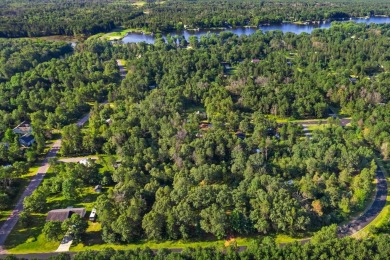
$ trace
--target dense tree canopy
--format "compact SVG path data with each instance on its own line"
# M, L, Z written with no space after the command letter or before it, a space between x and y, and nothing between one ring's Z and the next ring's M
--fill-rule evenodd
M389 156L389 49L390 26L347 23L334 23L329 30L314 30L311 35L260 31L250 36L238 36L230 33L208 34L197 39L191 38L188 43L181 37L159 38L155 44L113 44L100 40L92 39L78 45L73 54L41 63L0 83L4 128L5 133L18 119L30 118L45 129L62 128L63 142L61 154L104 153L110 160L109 175L100 175L96 169L72 164L52 167L57 175L34 192L23 204L33 212L44 212L45 193L62 194L67 200L77 200L79 187L99 184L111 186L96 202L98 220L102 225L102 237L105 242L127 243L146 238L152 240L201 238L207 236L222 238L239 235L284 233L303 236L324 226L346 220L352 213L363 209L371 195L376 167L374 149L381 150L383 157ZM304 137L302 127L296 119L322 120L326 124L322 130L313 131L312 138ZM332 108L353 116L351 126L341 126L339 119L329 117ZM71 123L91 108L91 117L83 129ZM119 58L125 59L128 73L122 82L115 61ZM10 175L17 172L13 166L1 170L2 184L7 188ZM8 132L3 138L12 142L12 134ZM100 105L96 102L107 99L109 103ZM333 243L353 243L348 240Z

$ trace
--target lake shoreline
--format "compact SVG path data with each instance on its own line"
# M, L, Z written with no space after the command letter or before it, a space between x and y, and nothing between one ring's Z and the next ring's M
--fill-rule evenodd
M250 35L255 33L258 31L265 33L269 31L281 31L285 33L289 32L298 34L303 33L310 33L315 29L327 29L331 27L332 22L338 21L341 22L346 22L350 21L358 23L364 23L368 24L373 23L377 24L390 23L390 17L381 17L359 18L353 17L353 18L341 20L330 20L306 22L304 24L295 22L289 22L285 21L280 24L266 24L258 26L246 26L209 28L205 29L197 28L185 28L184 30L174 31L160 32L166 40L167 34L173 37L177 36L179 37L184 36L188 42L189 37L194 36L198 37L212 33L231 32L238 35ZM149 44L153 44L155 39L154 35L147 35L140 33L128 33L122 38L111 42L133 43L144 42Z

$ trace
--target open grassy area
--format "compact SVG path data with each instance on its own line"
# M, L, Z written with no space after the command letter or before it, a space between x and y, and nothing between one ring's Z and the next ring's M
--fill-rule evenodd
M282 234L278 234L275 238L275 242L279 244L291 243L299 241L305 239L303 238L295 238L288 235Z
M329 125L325 124L314 124L310 125L307 125L307 128L309 131L322 130L326 129Z
M99 231L93 230L92 231L91 222L88 230L87 237L86 241L77 245L78 246L71 247L70 251L74 251L75 252L79 251L94 250L101 250L105 248L112 248L118 250L129 250L139 248L144 248L148 247L152 249L172 248L205 247L213 247L222 248L229 245L233 243L237 244L237 246L248 246L255 240L260 237L252 236L254 237L239 237L228 240L190 241L179 240L177 241L165 241L161 242L151 241L142 240L136 243L128 244L105 244L100 238L101 236ZM294 238L287 235L282 234L275 236L276 243L290 243L302 240L301 238Z
M47 252L51 252L56 250L60 242L58 241L47 241L41 233L43 227L45 223L46 214L33 214L31 218L31 224L27 227L23 227L20 222L18 222L9 236L6 242L6 248L9 253L24 253Z
M4 221L6 221L9 216L11 215L12 211L13 210L1 210L0 213L0 225L2 225Z
M141 7L145 5L146 3L146 1L137 1L131 4L138 7Z
M113 30L112 31L105 34L100 34L99 36L104 39L109 40L120 40L126 36L127 34L132 32L135 33L142 33L149 34L152 32L142 29L136 28L132 28L126 29L122 27L118 27ZM94 37L96 37L95 35Z
M84 243L81 243L74 247L71 247L70 251L76 251L97 250L101 250L105 248L112 248L118 250L128 250L147 247L153 249L171 248L206 247L213 247L222 248L230 244L234 241L238 246L248 246L256 238L235 238L228 241L226 240L221 240L199 241L185 241L181 240L177 241L162 241L164 242L146 241L142 240L136 243L130 244L122 244L124 245L116 244L105 244L102 242L99 244L92 244L88 245L88 241Z

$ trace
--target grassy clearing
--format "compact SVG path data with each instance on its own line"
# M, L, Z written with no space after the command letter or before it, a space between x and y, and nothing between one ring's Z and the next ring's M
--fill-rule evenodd
M47 241L41 233L43 227L45 223L46 214L33 214L31 218L31 223L28 227L24 227L18 222L9 236L6 242L6 248L8 252L13 253L27 253L46 252L50 252L56 250L60 242L58 241Z
M86 241L85 243L81 243L76 246L71 248L70 251L76 251L97 250L101 250L105 248L112 248L118 250L128 250L147 247L153 249L171 248L206 247L213 247L222 248L226 246L233 241L239 246L248 246L256 238L236 238L228 241L224 240L196 241L181 241L183 240L175 241L166 241L162 242L148 241L144 241L142 240L136 243L130 244L121 245L117 244L103 244L103 241L99 244L88 244L92 241ZM95 238L95 242L97 241Z
M12 211L13 210L1 210L0 213L0 226L2 225L4 221L6 221L9 216L11 215Z
M92 231L88 232L87 236L88 240L73 247L69 250L75 252L79 251L94 250L101 250L105 248L112 248L116 250L130 250L140 248L145 248L147 247L153 249L171 248L206 247L210 247L223 248L229 245L233 242L239 246L248 246L259 237L239 237L232 239L228 240L220 240L198 241L185 241L181 240L177 241L163 241L165 242L146 241L142 240L136 243L130 244L121 245L117 244L106 244L97 237L101 236L100 231ZM303 239L294 238L287 235L277 235L275 238L277 243L290 243L302 240ZM91 223L89 228L91 228Z
M125 37L128 33L142 33L149 34L152 32L142 29L136 28L132 28L126 29L122 27L119 27L108 33L100 35L100 39L101 38L108 40L120 40Z
M134 6L141 7L145 5L147 3L144 1L138 1L131 4Z
M311 125L307 125L307 129L310 131L320 130L324 130L328 127L330 126L326 124L313 124Z
M280 234L275 237L275 242L278 244L291 243L296 242L304 239L300 238L295 238L288 235L282 234Z
M185 109L185 113L188 115L194 113L196 113L198 110L201 114L202 113L206 112L206 110L203 106L194 104L187 104Z
M126 60L124 59L119 59L117 60L121 62L123 66L126 66Z
M387 201L385 206L378 216L369 224L361 230L352 235L352 237L359 239L372 235L370 230L374 227L379 227L389 221L390 213L390 194L388 193L387 197ZM385 175L388 183L390 183L389 168L390 170L390 161L384 161L381 159L376 159L377 163Z
M227 71L227 75L231 76L236 74L237 72L237 68L232 67L232 68Z
M285 118L273 115L266 115L266 118L271 120L275 120L278 123L286 123L292 120L288 118Z

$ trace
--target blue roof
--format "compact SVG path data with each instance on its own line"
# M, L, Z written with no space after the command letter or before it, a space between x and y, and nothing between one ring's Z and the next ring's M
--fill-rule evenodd
M28 143L34 140L34 137L31 135L24 135L26 136L22 136L19 140L24 142L27 143Z

